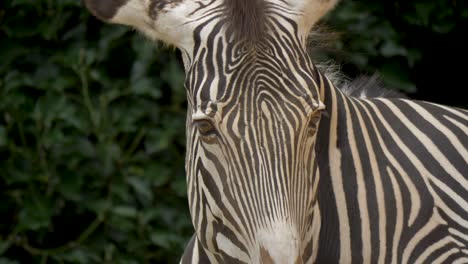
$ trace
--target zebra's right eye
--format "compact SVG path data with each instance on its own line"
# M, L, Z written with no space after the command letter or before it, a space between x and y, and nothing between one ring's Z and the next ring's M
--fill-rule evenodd
M203 120L197 120L193 122L193 124L196 128L197 126L198 131L202 137L211 138L216 137L217 135L217 131L212 121L205 119L201 119Z

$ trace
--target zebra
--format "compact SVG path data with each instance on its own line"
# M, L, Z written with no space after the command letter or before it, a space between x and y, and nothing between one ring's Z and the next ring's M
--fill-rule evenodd
M108 22L132 26L152 39L177 47L181 52L186 75L185 85L188 102L186 130L187 141L186 166L189 208L195 232L181 259L182 263L468 263L468 111L421 101L393 98L353 96L339 89L310 59L306 47L309 32L319 19L337 4L337 0L85 0L85 4L94 15Z

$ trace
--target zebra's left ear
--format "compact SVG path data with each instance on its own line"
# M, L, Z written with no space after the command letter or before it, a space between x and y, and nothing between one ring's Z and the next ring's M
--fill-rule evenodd
M189 23L201 18L193 15L194 11L200 8L201 5L200 1L186 0L84 0L87 7L95 16L107 22L131 26L142 32L152 39L156 40L160 40L167 44L177 46L178 48L191 47L193 38L191 38L193 31L194 23Z
M311 29L315 24L321 18L336 5L339 0L286 0L293 10L291 10L297 14L296 19L300 29L304 34L308 34Z

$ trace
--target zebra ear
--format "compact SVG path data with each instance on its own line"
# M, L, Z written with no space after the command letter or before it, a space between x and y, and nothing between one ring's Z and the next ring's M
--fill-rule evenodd
M335 6L339 0L286 0L292 8L294 12L298 13L297 20L298 24L303 33L308 34L311 29L316 23L319 20Z
M179 0L167 1L141 0L84 0L87 7L96 17L106 22L120 24L130 26L135 28L154 40L160 40L168 44L179 47L184 47L192 29L186 24L191 18L189 14L198 6L194 1L183 1Z

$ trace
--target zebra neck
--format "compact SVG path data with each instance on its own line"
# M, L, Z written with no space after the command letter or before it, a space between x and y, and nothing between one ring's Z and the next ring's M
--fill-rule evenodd
M344 94L336 87L332 83L326 76L320 74L320 99L326 106L318 127L316 145L316 160L318 165L320 177L317 196L317 200L320 208L321 222L326 223L321 226L318 244L318 254L316 260L317 263L337 263L340 259L340 247L337 246L337 242L341 240L340 233L339 213L344 211L336 201L340 200L335 189L337 185L342 186L341 182L343 177L339 162L344 154L343 150L349 150L350 146L346 134L346 126L342 124L346 109L345 105L353 100L353 99Z
M319 127L319 132L317 142L322 144L325 143L334 142L337 148L345 147L346 141L346 126L342 125L343 120L345 120L346 115L348 112L346 109L347 105L353 104L356 98L349 96L344 93L329 80L327 76L317 71L318 81L320 96L320 101L326 106L322 116Z

